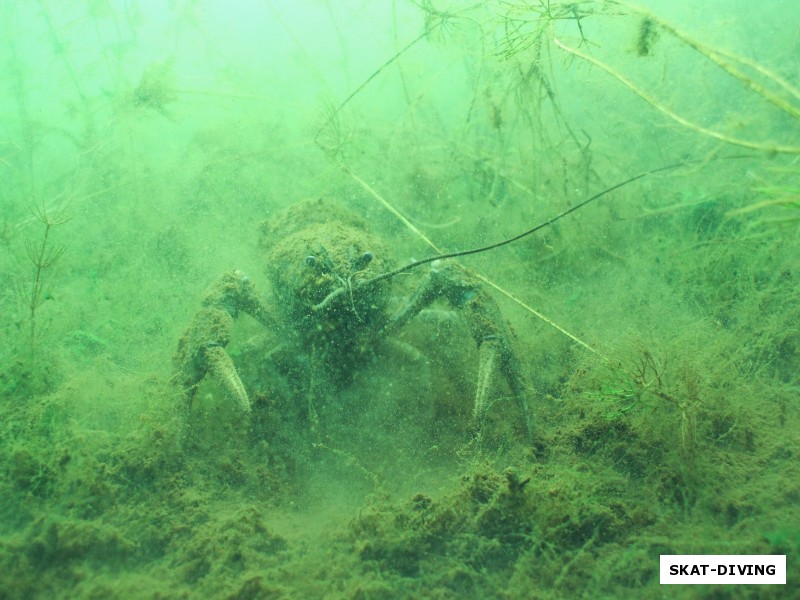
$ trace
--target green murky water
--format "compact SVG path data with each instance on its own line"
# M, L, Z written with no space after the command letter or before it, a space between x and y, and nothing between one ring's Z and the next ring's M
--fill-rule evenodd
M0 598L783 598L796 591L800 540L800 294L800 119L798 9L792 2L651 2L644 8L613 2L146 2L42 1L0 3L0 278ZM659 586L659 554L787 554L788 586ZM487 252L424 264L385 280L372 278L428 256L484 246L518 234L605 190L609 192L525 239Z

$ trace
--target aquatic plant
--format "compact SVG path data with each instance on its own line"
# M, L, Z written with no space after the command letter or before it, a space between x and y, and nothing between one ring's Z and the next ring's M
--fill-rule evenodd
M55 228L69 221L72 217L67 213L68 203L62 203L53 208L48 208L45 204L35 205L31 208L34 218L45 227L37 240L26 238L25 245L26 252L33 269L29 282L21 286L20 292L25 303L28 314L29 328L29 345L31 369L34 370L36 359L36 351L41 332L39 325L39 309L45 301L52 298L48 285L48 279L49 269L56 264L66 250L66 245L53 242L51 235Z
M694 448L696 434L695 413L700 401L696 387L686 365L679 365L675 374L668 368L667 358L641 342L633 353L622 361L604 365L605 376L599 376L595 384L584 392L583 397L595 404L604 414L605 419L612 421L631 416L637 411L650 411L677 415L680 446L682 453L687 454Z
M798 177L800 170L795 160L790 166L776 166L769 169L767 177L761 178L758 184L752 190L762 198L741 208L731 210L726 214L730 217L735 217L747 215L755 215L760 216L751 226L763 224L777 226L793 226L800 223L800 184Z
M783 78L753 60L725 51L708 46L648 11L635 8L649 24L647 28L650 32L655 25L681 42L699 53L740 82L747 89L751 90L764 100L774 105L793 119L800 119L800 106L793 103L800 103L800 91ZM553 42L564 51L600 68L629 89L658 111L687 129L734 146L773 153L790 154L800 154L800 146L771 141L741 138L697 122L690 117L675 110L666 103L636 83L628 76L586 52L566 44L554 37ZM619 1L622 6L631 6ZM747 74L746 68L753 74Z
M800 90L790 81L762 63L732 51L708 44L651 11L622 0L612 0L606 4L637 16L640 20L637 47L639 56L650 56L653 46L662 34L695 52L735 80L742 88L779 111L779 115L789 120L791 126L787 131L797 133L797 126L800 122ZM764 152L768 155L800 155L800 145L794 142L736 136L716 126L704 125L686 112L669 105L667 101L635 82L632 77L582 49L570 46L554 36L552 42L563 51L601 69L666 117L686 129L702 136L736 147ZM743 207L729 211L729 217L763 212L776 208L785 210L780 216L770 216L758 222L776 224L793 224L799 220L800 197L795 179L798 172L796 160L789 167L771 167L771 179L760 183L751 190L763 198ZM793 178L786 184L776 181L781 175Z

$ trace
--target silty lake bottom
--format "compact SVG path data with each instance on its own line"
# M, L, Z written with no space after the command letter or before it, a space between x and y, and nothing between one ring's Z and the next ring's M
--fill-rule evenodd
M0 4L0 221L0 598L786 598L797 588L800 553L800 170L797 7L795 3L667 2L263 2L61 2ZM787 586L659 586L661 554L786 554ZM519 234L599 194L597 198L531 235L489 251L429 262L387 275L426 257L483 247Z

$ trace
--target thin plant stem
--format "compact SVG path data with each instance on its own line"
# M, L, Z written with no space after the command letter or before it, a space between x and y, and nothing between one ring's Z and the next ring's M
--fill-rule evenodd
M66 205L62 205L50 213L45 206L32 207L31 211L36 219L45 226L41 240L37 245L27 240L25 245L27 254L34 268L33 278L27 299L30 325L30 359L32 368L35 364L37 339L37 310L49 296L45 291L45 270L55 264L61 257L66 249L66 245L53 244L50 238L51 230L55 227L67 222L71 217L65 215Z
M800 146L794 146L755 141L733 137L712 129L699 125L680 115L672 110L652 95L636 85L624 75L610 66L584 52L566 45L556 38L553 38L554 43L561 49L602 69L638 95L649 104L673 120L687 128L702 134L735 146L772 153L791 154L800 154Z
M745 65L780 88L796 102L800 101L800 91L789 82L759 63L748 58L720 48L711 47L693 38L673 25L645 9L623 2L619 1L615 3L642 14L679 40L699 53L737 79L744 85L795 119L800 119L800 108L785 98L775 93L766 86L750 77L740 70L737 65Z

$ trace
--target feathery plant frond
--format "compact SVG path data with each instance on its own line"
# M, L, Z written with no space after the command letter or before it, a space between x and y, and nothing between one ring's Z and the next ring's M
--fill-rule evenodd
M37 242L26 238L25 243L26 253L33 266L33 277L31 283L24 291L29 314L30 330L30 357L32 369L35 364L36 347L38 331L37 326L37 309L49 298L49 294L46 290L46 270L51 267L59 260L66 250L66 245L53 243L50 237L52 229L69 221L73 216L68 213L69 201L61 202L59 196L56 200L55 208L51 208L44 204L31 206L31 211L36 220L45 226L41 238Z

